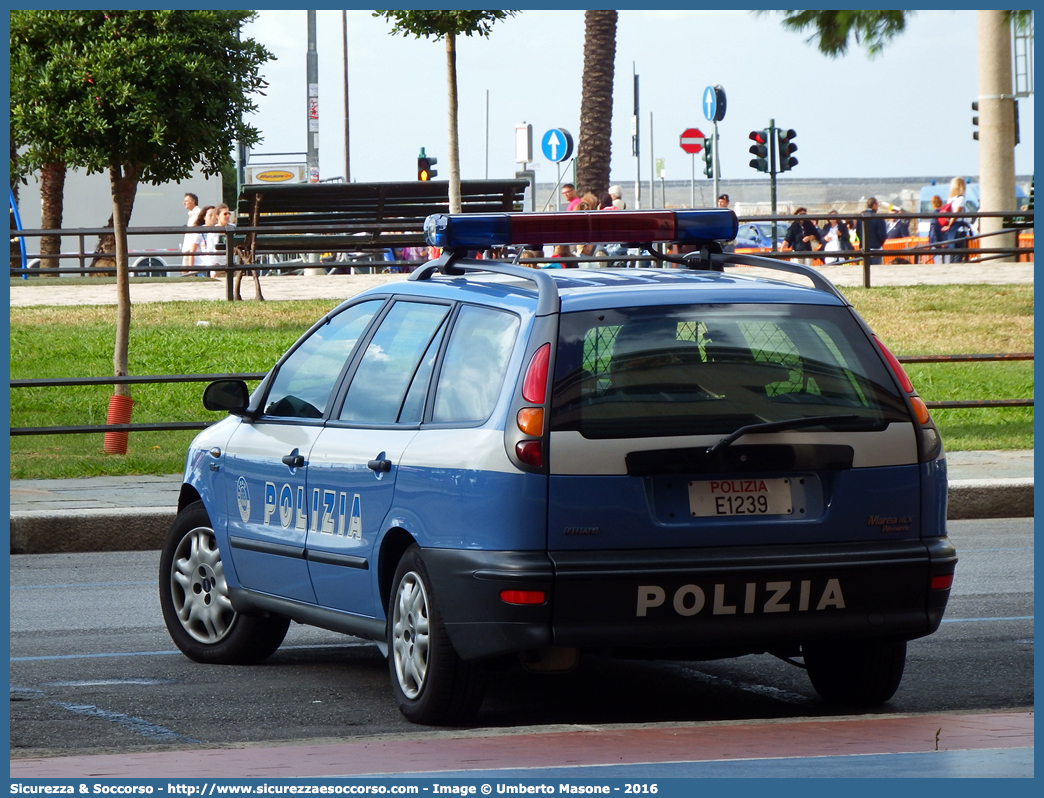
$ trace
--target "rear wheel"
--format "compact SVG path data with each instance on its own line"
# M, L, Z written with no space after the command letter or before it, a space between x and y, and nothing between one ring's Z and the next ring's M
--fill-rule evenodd
M484 665L462 661L454 650L444 627L430 579L418 547L413 545L404 553L394 576L387 615L390 681L397 703L403 715L412 722L435 725L454 725L466 723L476 714L482 702L484 685Z
M229 599L223 566L208 515L202 502L195 502L180 512L169 531L161 552L159 583L161 609L168 632L180 650L196 662L223 664L247 664L265 659L278 648L286 634L290 620L280 616L244 616L234 610Z
M875 640L838 641L804 644L802 650L809 677L817 693L825 700L832 703L856 706L872 706L886 702L895 694L903 675L906 655L906 640Z

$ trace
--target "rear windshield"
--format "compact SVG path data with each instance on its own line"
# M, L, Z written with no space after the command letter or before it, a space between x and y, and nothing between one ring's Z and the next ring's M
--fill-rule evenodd
M719 304L627 308L562 314L556 361L551 430L576 430L589 439L730 433L745 425L827 415L859 417L837 422L836 429L882 429L891 421L910 421L904 404L872 343L846 308L811 305Z

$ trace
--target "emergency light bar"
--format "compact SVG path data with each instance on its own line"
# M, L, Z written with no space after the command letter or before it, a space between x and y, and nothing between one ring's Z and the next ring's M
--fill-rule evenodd
M480 249L511 245L528 245L631 242L645 243L658 242L690 243L733 240L738 232L738 220L733 210L714 208L688 210L604 211L548 213L436 214L426 217L424 228L427 244L445 249Z

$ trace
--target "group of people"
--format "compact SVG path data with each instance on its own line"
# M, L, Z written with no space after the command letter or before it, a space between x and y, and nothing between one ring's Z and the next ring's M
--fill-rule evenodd
M886 240L910 237L909 222L897 215L886 217L878 214L879 206L877 199L870 197L860 219L847 221L841 218L836 210L831 210L822 227L817 226L813 219L794 220L784 236L784 248L797 252L818 251L829 253L858 249L860 242L869 250L883 249ZM961 248L957 242L974 234L967 219L940 217L932 220L928 238L929 246L951 241L948 247ZM951 181L949 202L944 205L940 196L933 196L931 202L933 210L942 213L959 213L965 209L965 184L963 178L957 177ZM823 261L828 264L839 262L841 257L824 255ZM953 262L965 259L967 254L957 254L944 257ZM807 215L807 208L801 207L794 211L794 215ZM879 265L883 259L879 256L873 256L871 262ZM901 214L901 209L893 206L891 210L893 214Z
M581 196L576 192L575 185L571 183L562 184L561 193L562 197L567 203L566 211L581 210L591 211L596 210L617 210L626 209L626 203L621 199L622 191L619 185L610 186L608 190L599 197L592 192L588 192Z
M223 203L213 206L199 207L197 194L186 193L182 202L188 214L188 224L189 230L184 236L181 250L183 254L182 264L184 276L216 276L211 269L224 263L220 246L226 228L234 225L229 207Z

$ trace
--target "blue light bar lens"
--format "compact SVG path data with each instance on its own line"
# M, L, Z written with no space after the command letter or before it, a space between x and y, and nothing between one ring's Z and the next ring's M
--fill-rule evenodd
M436 214L427 217L424 226L425 237L429 245L446 248L486 249L511 243L511 226L509 214L484 214L458 215Z
M713 209L675 210L675 241L688 243L715 241L729 241L735 238L738 231L738 219L732 209Z

